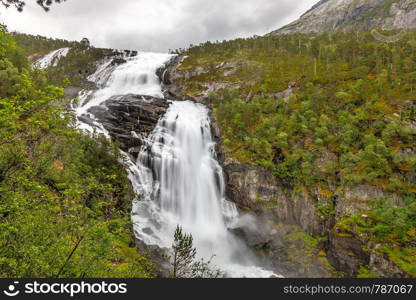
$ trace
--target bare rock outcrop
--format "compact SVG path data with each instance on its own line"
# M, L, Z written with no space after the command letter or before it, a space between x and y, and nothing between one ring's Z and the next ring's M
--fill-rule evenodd
M169 104L165 99L138 95L125 95L123 96L115 96L106 101L103 105L91 108L91 111L109 133L113 140L117 141L120 145L121 149L136 158L140 152L143 141L154 129L157 123L166 112L168 108ZM140 131L140 135L135 133Z

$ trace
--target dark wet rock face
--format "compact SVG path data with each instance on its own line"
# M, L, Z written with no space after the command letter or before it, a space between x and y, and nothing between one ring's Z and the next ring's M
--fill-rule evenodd
M123 96L116 96L109 99L101 106L91 108L90 111L99 121L109 133L112 139L118 142L122 150L130 154L136 160L143 144L143 139L147 137L154 129L158 121L167 111L169 104L166 100L149 96L133 95L125 95Z
M254 222L243 222L231 230L261 255L276 272L288 277L322 277L357 276L361 266L367 266L373 273L383 277L406 277L406 274L379 251L380 245L373 244L370 238L353 232L338 232L337 223L347 217L362 214L365 219L365 211L369 209L371 200L385 197L392 205L403 206L403 200L398 195L386 192L375 186L366 185L346 186L337 189L339 179L336 175L323 190L322 186L307 187L277 178L272 172L260 166L244 164L234 159L222 146L221 130L213 113L211 113L212 134L217 143L216 151L218 159L225 173L227 200L236 203L241 212L256 216L255 226L251 226ZM158 74L166 89L166 95L172 99L190 99L186 94L186 78L204 71L199 69L183 71L178 69L185 57L179 55L175 57L164 67L159 70ZM322 169L334 163L338 158L336 154L324 150L316 162L316 168ZM296 83L290 83L287 90L273 96L288 100L296 87ZM193 100L210 106L209 99L201 94ZM281 152L275 156L275 164L285 159Z
M261 231L249 229L243 226L236 231L245 241L266 256L276 270L289 277L331 277L334 271L332 267L348 277L355 277L362 266L367 266L376 274L383 277L395 277L399 278L408 277L406 273L379 252L380 245L374 244L369 236L361 235L354 232L347 232L339 231L335 224L344 217L361 213L368 209L370 199L387 196L392 205L401 206L403 201L396 195L383 192L376 187L365 185L360 185L337 192L333 198L322 197L320 189L294 189L285 185L268 171L262 167L245 165L232 160L224 153L219 156L225 158L222 162L227 181L227 198L236 203L243 210L248 210L256 215L260 223L257 227L262 229ZM332 202L335 214L323 215L317 207L325 207Z
M153 270L155 278L171 278L171 266L169 262L169 249L163 249L156 246L152 246L146 245L142 240L135 239L135 245L139 253L145 253L147 258L151 260L155 264L156 268Z

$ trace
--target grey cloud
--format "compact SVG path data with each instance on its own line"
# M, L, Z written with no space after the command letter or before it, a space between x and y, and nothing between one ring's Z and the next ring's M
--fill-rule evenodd
M62 4L53 6L50 12L46 13L41 9L37 7L34 0L26 8L24 13L20 14L10 9L6 11L2 9L1 16L5 23L10 29L30 33L76 40L87 36L95 46L104 47L138 49L148 51L164 51L199 43L208 40L219 40L250 36L254 34L264 34L281 26L293 20L313 5L318 0L302 0L298 1L288 0L186 0L124 0L120 1L108 0L69 0Z

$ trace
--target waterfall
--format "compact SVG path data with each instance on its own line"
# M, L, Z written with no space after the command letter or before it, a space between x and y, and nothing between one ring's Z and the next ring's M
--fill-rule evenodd
M208 110L205 106L188 101L170 101L170 106L166 114L158 123L153 132L146 140L137 162L127 160L130 181L140 197L133 202L132 218L136 237L148 245L153 245L169 249L173 241L173 234L177 225L181 225L184 231L193 235L199 258L212 261L215 266L225 272L228 277L269 277L277 275L258 266L257 258L246 245L229 231L229 226L240 217L235 205L224 198L224 177L221 167L216 159L215 144L211 135L211 127ZM82 91L78 105L74 108L80 120L78 126L91 133L95 131L107 134L102 125L97 121L92 125L81 122L83 115L95 119L89 108L103 104L109 98L116 95L134 94L163 97L162 90L155 71L172 56L164 54L145 53L141 52L136 58L127 58L127 63L116 67L106 61L89 80L94 81L99 89L95 91Z

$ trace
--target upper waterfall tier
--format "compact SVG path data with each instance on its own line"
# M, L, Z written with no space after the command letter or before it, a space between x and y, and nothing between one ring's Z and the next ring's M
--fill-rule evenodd
M246 245L229 231L228 226L239 217L236 206L224 199L224 178L221 166L216 159L215 144L211 136L211 127L208 110L205 106L188 101L174 101L164 100L161 86L156 71L172 56L166 54L140 53L135 58L126 58L126 63L116 66L107 61L89 79L95 83L98 89L81 93L78 105L75 109L79 119L79 126L90 132L98 131L121 142L122 148L132 154L130 147L141 149L137 164L133 160L127 161L131 181L139 197L134 203L132 220L137 238L149 245L156 245L162 248L170 248L173 241L173 234L177 225L182 226L186 232L192 233L199 256L209 261L215 255L214 263L230 277L270 277L276 275L260 267L256 257ZM166 113L159 121L149 136L144 136L140 125L154 119L163 109L153 114L144 103L155 103L163 101L170 103ZM123 109L119 105L130 105L133 109ZM136 147L131 141L140 141ZM132 101L137 101L138 105L132 105Z
M96 73L89 77L89 80L95 82L99 88L89 100L84 102L77 110L78 115L86 114L90 108L101 105L105 101L109 99L113 96L120 95L135 94L162 98L163 94L159 79L156 74L157 69L163 65L172 55L167 54L147 53L139 52L136 57L126 58L127 62L115 67L109 62L105 63L98 69Z
M69 52L70 48L60 48L62 49L55 50L44 56L34 63L34 67L40 69L45 69L54 66L54 67L58 65L60 59L63 57L67 56L68 52Z

